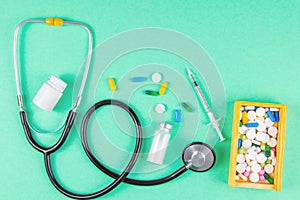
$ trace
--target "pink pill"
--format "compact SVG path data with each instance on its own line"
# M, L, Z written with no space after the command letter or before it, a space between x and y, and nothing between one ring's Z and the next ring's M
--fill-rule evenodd
M247 171L246 171L242 174L247 177L251 174Z
M273 154L276 155L276 149L277 148L273 147L269 149L271 150L275 153Z
M260 177L261 182L262 181L266 179L265 178L262 174Z
M258 173L263 176L265 174L265 170L263 169Z

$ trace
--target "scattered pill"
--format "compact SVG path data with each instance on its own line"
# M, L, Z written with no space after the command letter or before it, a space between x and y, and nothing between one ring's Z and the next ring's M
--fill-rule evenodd
M259 171L259 175L264 175L265 172L264 169L261 169L260 173Z
M256 173L251 173L249 177L250 181L253 182L258 182L259 180L259 175Z
M243 124L247 124L249 120L248 119L248 115L246 111L245 111L243 112L242 113L242 122Z
M268 159L267 159L265 163L266 164L271 164L272 161Z
M257 122L250 122L252 123L248 123L247 122L246 127L250 128L254 128L258 127L259 123Z
M253 139L256 137L256 133L255 129L250 129L248 130L247 130L246 134L247 138L252 140Z
M240 136L242 140L243 140L247 139L246 135L242 135Z
M265 143L268 142L269 138L270 138L268 134L264 133L263 136L264 136L261 141L261 142Z
M245 110L255 110L255 106L247 106L246 105Z
M157 104L155 107L155 111L160 114L164 113L166 109L165 105L163 104Z
M272 122L276 122L275 116L273 115L272 111L268 111L267 113L269 117Z
M277 143L276 139L272 138L270 138L267 143L270 147L274 147L278 144Z
M236 179L237 181L240 180L240 177L236 175L235 181Z
M265 119L263 117L259 117L255 119L255 122L262 123L264 123Z
M161 95L164 95L166 91L168 83L166 82L162 82L161 86L159 90L159 94Z
M276 137L277 133L278 133L278 129L276 127L272 126L273 127L268 128L268 134L273 137Z
M265 114L265 109L261 107L259 108L257 108L256 111L256 115L259 117L263 117Z
M152 96L159 96L159 92L150 90L146 90L145 93L146 94Z
M268 128L269 127L273 126L274 122L272 122L270 118L266 118L265 120L265 124Z
M278 122L274 122L273 126L277 128L278 128Z
M250 175L249 171L246 171L242 174L246 177L248 177Z
M191 112L195 111L194 110L191 105L185 102L182 102L182 106L184 107L186 111Z
M252 167L248 166L246 167L246 171L250 172L251 168Z
M116 91L117 88L116 85L114 78L109 78L108 80L109 86L111 90L112 91Z
M262 163L266 162L267 158L264 154L265 153L259 153L256 158L256 159L258 163Z
M260 163L261 167L263 167L267 164L264 163Z
M273 158L271 163L274 167L275 165L277 160L275 159L277 158Z
M261 150L265 151L266 146L265 145L264 143L260 145Z
M152 81L157 83L161 82L162 78L162 75L160 73L156 72L157 73L153 73L151 77Z
M177 109L174 111L174 113L175 121L178 122L182 121L181 120L181 111Z
M248 118L251 122L252 121L256 118L256 112L254 111L249 111L248 114Z
M133 77L129 80L131 80L131 82L143 82L147 80L147 78L145 77Z
M259 146L257 147L256 148L256 152L259 153L261 152L261 150Z
M260 175L259 179L260 181L264 181L265 179L266 178L262 175Z
M279 111L279 109L277 108L270 108L270 111L275 112L275 111Z
M265 172L269 174L273 172L274 170L274 169L273 165L269 164L267 164L264 168Z
M244 164L238 164L236 167L236 171L241 174L245 172L246 168Z
M280 112L276 111L274 113L275 118L275 122L279 122L279 113Z
M274 181L269 175L270 174L265 173L264 176L266 178L271 185L272 183L273 185Z
M252 143L260 146L261 144L262 143L256 140L252 140Z
M238 154L237 157L237 162L240 163L244 163L245 161L245 156L242 154Z
M245 134L245 132L249 129L247 127L243 125L242 127L239 127L239 133L241 134Z

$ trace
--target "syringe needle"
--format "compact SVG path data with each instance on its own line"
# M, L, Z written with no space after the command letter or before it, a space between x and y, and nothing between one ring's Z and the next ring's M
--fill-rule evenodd
M216 130L217 133L219 137L221 142L225 140L225 139L222 134L218 126L218 123L210 109L208 104L205 98L205 97L202 92L194 76L190 70L191 69L187 68L187 72L190 79L191 80L194 87L206 112L210 120L211 124Z

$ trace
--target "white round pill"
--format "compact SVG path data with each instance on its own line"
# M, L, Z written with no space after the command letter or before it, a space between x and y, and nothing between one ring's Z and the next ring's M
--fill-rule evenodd
M273 172L274 170L274 169L273 165L269 164L267 164L264 168L265 172L268 173L268 174Z
M259 123L258 127L256 128L257 130L262 132L266 130L266 125L263 123Z
M248 130L247 130L246 134L247 138L251 140L255 138L256 137L256 133L255 129L250 129Z
M252 145L252 144L251 140L247 139L242 142L242 146L246 149L250 148Z
M252 160L256 160L257 152L253 151L255 152L251 152L248 154L248 158Z
M268 160L272 160L275 156L275 154L273 150L270 150L271 155L270 156L269 158L268 156Z
M253 182L258 182L259 180L259 175L256 173L251 173L249 177L250 181Z
M277 133L278 133L278 129L276 127L272 126L273 127L269 127L268 130L268 134L271 136L276 137Z
M158 104L155 106L155 110L156 112L161 114L165 112L166 108L164 104Z
M264 153L259 153L256 157L256 159L258 163L262 163L266 162L267 158Z
M250 121L254 121L254 120L256 117L256 112L254 111L249 111L248 114L248 118Z
M158 83L159 81L160 83L162 79L162 75L160 73L156 72L154 73L153 73L151 77L152 81Z
M256 140L259 141L265 140L264 139L264 134L266 133L261 132L257 132L256 136Z
M272 164L274 167L276 163L276 158L273 158L272 161L271 165Z
M255 119L255 122L262 123L264 123L265 119L263 117L259 117Z
M261 170L261 166L260 165L256 163L257 164L253 164L251 168L251 170L255 173L259 173Z
M269 138L270 138L268 134L264 133L263 136L264 136L261 141L261 142L266 143L268 142Z
M278 144L277 143L276 139L272 138L268 138L270 139L267 141L267 143L270 147L274 147Z
M240 127L239 128L239 133L241 134L245 134L245 132L249 129L244 125Z
M250 166L247 166L246 169L247 172L250 172L251 168Z
M242 154L238 154L237 157L237 162L240 163L244 163L245 161L245 156Z
M272 122L270 118L266 118L265 120L265 124L268 128L269 127L273 126L274 122Z
M238 164L236 167L236 171L239 173L244 173L246 169L245 165L243 164Z
M261 107L256 109L256 113L258 117L263 117L265 114L265 109Z

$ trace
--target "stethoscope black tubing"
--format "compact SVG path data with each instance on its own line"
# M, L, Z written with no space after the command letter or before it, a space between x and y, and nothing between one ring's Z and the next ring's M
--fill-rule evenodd
M99 197L104 195L111 191L116 187L122 182L125 182L131 184L145 186L150 186L165 183L177 177L183 173L187 171L187 167L184 166L167 176L159 179L151 180L140 180L129 178L127 177L136 162L140 152L142 143L142 128L139 120L135 112L127 105L119 101L110 99L101 101L92 106L86 113L82 122L81 131L81 139L83 147L90 160L103 172L111 177L115 179L112 183L103 189L93 193L87 194L77 194L70 191L60 184L56 178L53 172L51 164L51 154L57 152L64 143L70 131L76 116L76 112L70 111L66 120L64 129L62 134L58 141L52 146L47 148L43 147L37 143L31 133L30 127L29 127L25 111L21 111L20 115L22 123L27 139L32 146L39 152L43 153L44 157L44 162L47 174L51 182L55 187L59 191L66 196L75 199L90 199ZM107 168L98 161L93 154L89 147L86 136L87 128L88 121L91 116L95 110L106 105L113 105L118 106L127 111L133 120L136 128L136 141L135 148L132 155L131 159L125 169L120 175L115 173Z
M84 118L83 119L81 129L81 139L83 147L87 155L97 168L98 168L103 172L109 176L115 179L119 177L119 175L110 170L103 165L98 160L94 155L91 150L88 143L86 133L87 135L87 127L88 121L90 117L93 113L96 110L105 105L115 105L121 107L129 113L131 113L136 116L132 118L137 118L137 117L134 111L129 107L125 104L119 101L115 100L104 100L99 102L98 102L87 111ZM140 180L129 178L126 177L123 181L129 184L144 186L151 186L160 184L165 183L177 177L186 171L188 167L184 166L167 176L159 179L151 180Z

